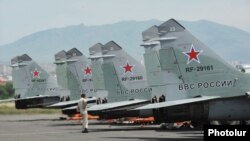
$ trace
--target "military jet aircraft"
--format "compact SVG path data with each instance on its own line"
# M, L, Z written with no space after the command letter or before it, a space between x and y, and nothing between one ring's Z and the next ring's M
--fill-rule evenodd
M13 80L13 86L15 90L15 100L14 98L16 108L18 109L33 108L38 108L45 107L54 103L60 102L60 100L65 99L70 96L70 92L56 84L56 78L47 73L44 69L43 69L26 54L23 54L23 55L15 57L16 58L11 59L11 67L13 68L12 72Z
M103 118L116 118L132 116L150 116L146 112L142 114L138 112L132 111L127 110L144 105L147 103L150 103L150 100L152 88L148 87L145 69L140 63L122 49L118 44L113 41L110 41L104 45L98 44L94 45L89 49L90 53L90 58L92 62L91 67L93 71L93 80L94 86L98 91L103 90L108 90L107 101L105 103L92 106L88 109L89 113L96 114Z
M77 112L76 110L76 106L80 97L81 92L85 93L87 97L88 103L95 103L96 101L96 97L100 96L100 94L98 95L96 90L93 85L92 78L92 70L90 66L91 65L90 60L87 59L78 49L74 48L72 48L72 49L66 52L65 51L61 51L56 54L55 53L55 57L56 71L58 84L59 84L65 88L72 90L74 90L76 94L72 97L71 97L70 101L65 101L48 106L50 108L64 108L63 111L64 114L73 114Z
M250 101L249 97L250 91L250 75L239 71L237 69L230 65L195 37L183 26L174 19L170 19L159 26L153 26L142 33L143 37L143 43L142 45L145 49L144 57L148 80L150 87L152 87L152 97L159 96L157 92L158 91L166 96L166 102L154 103L143 106L135 109L138 110L153 109L155 120L161 123L165 122L169 122L189 120L195 121L218 120L250 120L250 113L249 109L250 105Z
M59 59L56 61L57 67L57 73L59 82L58 83L62 85L61 82L66 83L70 83L80 87L81 90L85 92L89 96L95 96L97 105L89 105L89 113L93 113L105 118L110 117L108 118L113 118L127 116L131 116L128 112L124 113L124 110L115 116L107 111L116 110L116 114L120 108L127 109L141 105L150 102L150 94L151 88L147 87L146 77L146 73L144 67L137 61L125 52L124 52L120 46L115 43L116 42L111 41L104 45L98 43L90 48L90 52L92 63L90 63L84 55L78 50L74 48L69 51L64 53L62 52L57 53L55 58ZM64 114L71 114L76 113L76 105L71 107L67 107L62 110ZM111 63L106 63L107 57L112 64L113 65L109 68L113 71L102 69ZM67 102L63 102L48 106L51 107L62 106L62 103L69 103ZM119 88L114 88L110 82L119 83ZM115 81L110 80L110 76L113 79L119 79ZM67 54L75 54L73 55L64 55ZM65 73L59 73L59 71L63 72ZM70 57L64 57L66 56L72 56ZM135 114L134 110L132 113ZM89 94L88 92L93 92ZM104 61L106 64L104 65Z

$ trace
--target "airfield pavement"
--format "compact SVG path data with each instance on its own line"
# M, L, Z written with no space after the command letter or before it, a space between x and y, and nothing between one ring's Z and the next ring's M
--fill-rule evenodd
M136 125L109 125L97 122L98 121L90 121L89 126L89 133L81 133L81 126L79 121L73 120L59 120L60 115L0 115L0 141L84 141L82 140L89 141L139 141L143 140L148 141L186 141L203 140L203 133L202 129L176 129L172 130L168 129L160 129L158 125L148 125L144 126Z

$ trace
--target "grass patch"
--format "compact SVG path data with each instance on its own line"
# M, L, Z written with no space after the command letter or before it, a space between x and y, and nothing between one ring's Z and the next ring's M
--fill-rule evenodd
M38 108L26 109L16 109L14 103L12 102L8 102L10 103L4 103L0 104L0 115L8 115L23 114L61 114L61 110L59 109L42 109Z

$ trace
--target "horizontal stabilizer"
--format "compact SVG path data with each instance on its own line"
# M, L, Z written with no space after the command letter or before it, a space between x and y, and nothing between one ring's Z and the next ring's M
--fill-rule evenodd
M95 112L93 111L109 110L121 108L129 106L143 104L143 103L147 103L149 101L147 100L141 100L137 99L137 100L126 101L116 102L109 103L97 105L95 105L89 108L88 111L92 111Z
M68 107L61 110L76 110L78 106L73 106L69 107Z
M38 96L34 96L22 98L16 99L12 98L8 99L0 100L0 103L12 102L16 101L29 100L34 99L49 98L57 97L59 96L54 96L44 95L40 95Z
M77 110L77 107L79 106L70 106L72 107L67 107L62 109L62 111L67 110ZM88 103L87 108L89 108L95 105L95 103Z
M60 96L54 96L56 95L51 96L53 95L38 95L39 96L24 97L26 98L15 99L15 101L24 100L34 99L43 98L47 98L58 97Z
M73 106L78 104L79 100L74 100L72 101L65 101L57 103L56 103L52 105L46 106L49 108L60 108ZM96 102L96 98L94 97L90 97L92 98L87 98L87 103L92 103Z
M4 103L16 101L15 100L14 98L9 98L11 99L6 99L0 100L0 103Z
M203 97L192 98L177 100L164 102L158 103L149 104L144 106L142 106L138 108L134 109L135 110L153 109L168 107L180 105L185 104L193 103L198 102L211 100L221 98L218 96L201 96Z

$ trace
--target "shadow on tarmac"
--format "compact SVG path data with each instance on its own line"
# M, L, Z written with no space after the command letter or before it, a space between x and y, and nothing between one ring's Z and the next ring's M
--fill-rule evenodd
M144 137L108 137L108 138L120 140L138 140L153 141L199 141L203 140L203 138L197 137L190 137L190 136L186 138L160 138Z
M192 134L203 134L203 131L198 129L162 129L158 127L142 127L144 128L138 127L120 127L120 128L116 126L117 127L111 127L99 129L91 129L91 126L90 128L92 132L105 132L120 131L137 131L139 130L144 131L149 130L153 130L157 132L179 132L185 134L191 134L186 131L192 131Z

